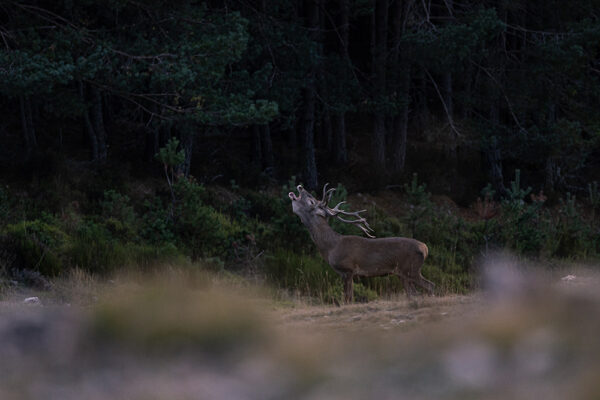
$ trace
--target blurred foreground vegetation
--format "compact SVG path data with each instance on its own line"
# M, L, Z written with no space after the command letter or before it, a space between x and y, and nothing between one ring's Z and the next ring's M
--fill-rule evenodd
M454 399L474 398L481 399L597 399L600 393L597 377L600 372L599 319L592 317L600 312L597 271L570 265L569 271L578 274L563 280L510 258L489 257L483 276L487 291L471 296L426 297L410 301L380 301L341 307L306 307L300 302L274 302L258 292L238 287L231 279L216 279L203 271L174 268L149 275L152 279L120 275L111 282L100 282L78 269L65 280L57 279L51 292L37 292L42 304L24 304L19 296L0 299L0 398L25 400L44 398L68 400L83 399L258 399L363 399L367 398ZM50 297L53 293L66 296L56 304Z

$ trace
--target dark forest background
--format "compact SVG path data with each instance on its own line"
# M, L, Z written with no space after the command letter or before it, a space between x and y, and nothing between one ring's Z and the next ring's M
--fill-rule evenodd
M338 200L349 198L356 208L366 205L378 235L416 236L430 245L429 274L443 289L461 291L472 287L477 258L492 248L507 248L530 257L589 258L600 253L598 220L600 165L600 1L313 0L285 1L96 0L0 1L0 210L4 276L20 277L55 275L75 266L99 273L130 264L144 266L175 259L221 270L262 275L279 285L331 300L342 290L317 256L302 226L291 213L285 195L297 182L317 191L325 182L338 183ZM397 288L393 279L364 281L364 296ZM344 233L355 233L351 227L335 226Z

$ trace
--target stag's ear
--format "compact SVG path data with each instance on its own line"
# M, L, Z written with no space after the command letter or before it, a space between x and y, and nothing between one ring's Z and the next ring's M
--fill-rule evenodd
M319 207L318 206L315 210L315 214L321 216L325 218L329 217L328 216L325 210Z

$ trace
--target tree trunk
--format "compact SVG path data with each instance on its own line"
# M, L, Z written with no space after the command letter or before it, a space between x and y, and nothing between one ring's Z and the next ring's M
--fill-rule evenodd
M473 72L473 67L470 61L466 68L465 78L464 101L462 107L462 115L464 119L469 119L472 115L472 96L473 76L472 78Z
M100 90L94 86L90 86L92 106L91 107L91 122L97 137L98 149L98 160L105 160L107 156L106 134L104 126L102 100L102 96Z
M315 94L314 87L309 87L304 89L304 116L302 150L304 155L303 159L304 167L303 171L306 187L310 189L316 189L318 184L317 179L317 172L314 143L314 125L315 103Z
M333 128L334 132L333 137L333 142L332 146L333 150L333 158L334 164L339 165L345 165L347 161L347 151L346 136L345 117L345 113L337 113L334 115Z
M333 154L333 131L331 117L331 115L326 109L323 114L322 121L323 138L324 146L325 151L328 156Z
M446 106L447 112L447 117L450 124L453 124L454 107L453 104L453 86L452 88L453 81L452 72L446 72L443 74L442 91L444 102Z
M308 80L307 86L303 89L304 107L302 138L303 166L303 173L305 181L305 185L310 189L316 189L318 184L317 179L317 170L314 143L314 133L316 100L316 87L315 78L318 60L313 60ZM305 4L306 8L306 21L310 34L311 39L315 42L318 38L319 18L319 4L318 0L306 0Z
M376 104L374 114L374 131L372 143L373 160L374 166L378 171L385 171L385 140L386 136L385 123L385 112L378 103L382 101L386 93L386 67L387 43L388 0L375 0L375 5L373 25L374 34L373 57L374 85L375 92L374 97Z
M392 18L393 23L391 27L392 31L392 40L391 57L394 84L398 99L396 100L402 102L399 107L398 114L393 117L392 126L392 163L391 167L393 173L400 173L404 170L406 154L408 118L410 95L410 61L407 50L401 48L401 41L408 12L411 6L411 1L404 1L396 0L394 4Z
M404 74L404 78L399 92L406 100L401 106L398 114L394 119L394 136L392 144L393 145L392 170L395 173L400 173L404 170L406 158L407 138L408 122L409 104L410 94L409 96L410 84L410 68L406 66Z
M87 102L85 97L84 84L80 79L78 82L80 99L84 105L84 109L83 116L84 120L85 128L88 134L92 155L92 160L94 161L98 160L99 154L98 145L98 141L96 133L91 122Z
M21 118L22 127L23 133L23 137L25 144L25 159L29 159L32 153L37 146L37 141L33 119L33 115L30 98L28 96L20 95L19 98Z
M262 148L263 166L269 175L272 176L274 175L274 158L272 141L270 127L268 123L261 126L261 138Z
M253 125L252 130L252 164L254 165L254 169L261 171L262 167L263 160L262 153L261 128L259 125Z
M498 144L498 140L496 136L493 136L486 150L486 156L488 160L490 168L490 177L492 185L498 195L503 196L506 192L503 179L503 170L501 153ZM493 125L493 129L497 129L499 124L499 108L496 100L493 102L490 108L490 119Z
M444 102L445 102L447 111L447 116L449 120L450 124L453 124L454 113L453 94L453 77L449 66L443 77L443 82L442 86ZM452 24L452 22L454 17L453 0L444 0L446 6L448 10L449 17Z
M346 133L345 112L342 111L334 113L333 118L334 122L332 127L333 129L333 135L332 150L333 162L337 165L344 165L347 161ZM339 49L341 58L350 64L350 58L348 53L349 37L349 19L350 7L349 0L339 0L340 14L338 31L340 36L339 38L340 44Z
M183 173L185 177L189 177L191 169L191 163L193 151L194 134L193 127L188 125L186 122L182 139L182 143L185 155L185 157L181 172Z

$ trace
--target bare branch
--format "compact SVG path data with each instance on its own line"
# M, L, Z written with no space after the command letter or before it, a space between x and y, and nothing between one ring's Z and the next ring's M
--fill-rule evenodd
M452 130L456 135L458 137L462 136L454 124L452 115L450 115L448 108L441 93L437 84L427 69L425 69L426 74L427 74L434 86L442 104L447 116L449 124Z
M524 130L524 129L521 125L512 107L512 105L505 92L503 87L488 70L481 65L471 60L471 63L486 73L489 77L498 87L502 93L503 96L506 102L512 117L519 129Z

